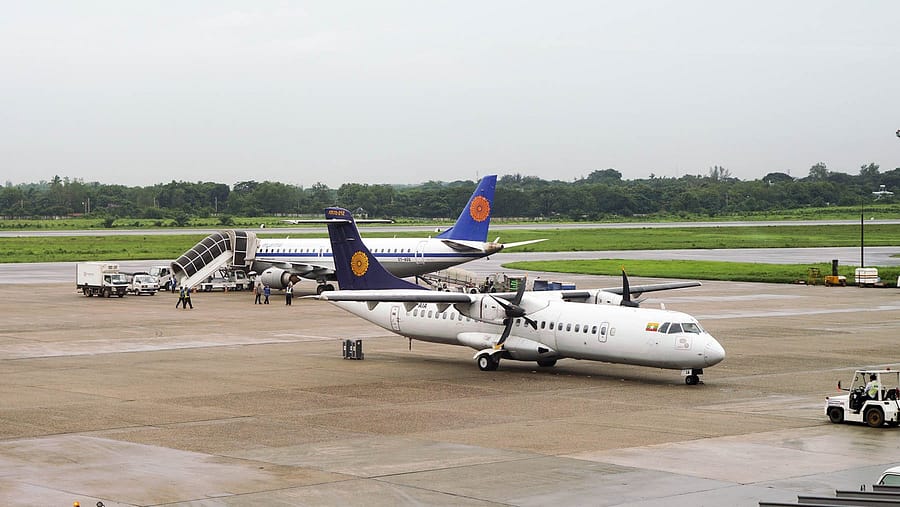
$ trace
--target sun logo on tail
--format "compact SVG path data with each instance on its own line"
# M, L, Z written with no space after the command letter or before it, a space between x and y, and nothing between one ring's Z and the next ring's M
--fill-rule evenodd
M476 196L472 201L469 210L471 218L477 222L481 222L487 219L490 214L490 202L484 196Z
M367 255L361 251L357 251L352 255L350 264L352 272L358 277L364 276L368 269L369 265L369 261Z

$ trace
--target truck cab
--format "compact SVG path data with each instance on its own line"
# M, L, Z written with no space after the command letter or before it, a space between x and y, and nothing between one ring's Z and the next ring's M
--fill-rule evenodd
M900 423L900 374L900 370L857 370L854 375L849 388L843 388L839 381L837 389L848 392L846 394L826 397L825 413L832 423L852 422L865 423L871 427L896 426Z

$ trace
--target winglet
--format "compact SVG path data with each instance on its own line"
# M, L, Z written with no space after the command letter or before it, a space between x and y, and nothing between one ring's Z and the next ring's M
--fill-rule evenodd
M351 213L343 208L332 207L325 210L325 216L328 221L327 226L332 247L336 276L341 290L396 289L427 289L398 278L386 270L364 244L360 236Z
M466 240L486 242L491 216L497 175L489 175L482 178L465 207L460 214L454 226L444 231L435 237L443 239Z

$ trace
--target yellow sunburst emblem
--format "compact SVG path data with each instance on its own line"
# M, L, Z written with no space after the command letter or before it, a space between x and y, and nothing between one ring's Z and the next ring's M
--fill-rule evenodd
M490 202L482 196L476 196L472 201L469 209L471 218L478 222L482 222L488 218L490 214Z
M351 269L354 274L359 277L363 276L367 272L369 264L368 258L366 254L360 251L355 252L351 259Z

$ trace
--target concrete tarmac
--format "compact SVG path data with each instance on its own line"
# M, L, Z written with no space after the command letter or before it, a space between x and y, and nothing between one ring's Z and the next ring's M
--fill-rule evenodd
M706 371L703 385L686 387L679 372L566 359L549 369L507 360L494 372L479 372L468 348L409 342L323 302L295 297L292 307L277 293L268 305L254 305L251 293L203 293L193 296L194 310L176 309L173 294L105 299L83 297L70 283L0 284L0 478L0 496L6 505L156 505L190 506L311 505L585 505L640 506L756 505L760 500L795 501L798 494L826 495L872 483L883 469L900 463L900 429L830 424L823 413L824 398L857 367L900 367L897 345L900 300L898 290L707 282L701 287L656 294L642 304L691 312L725 346L726 361ZM341 339L363 339L365 360L342 360ZM617 286L617 278L565 276L582 288ZM634 278L632 284L658 281Z

